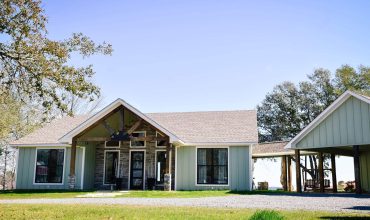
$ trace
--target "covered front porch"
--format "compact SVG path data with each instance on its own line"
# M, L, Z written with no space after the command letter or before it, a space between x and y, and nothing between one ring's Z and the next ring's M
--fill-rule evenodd
M175 148L172 144L175 138L166 130L146 116L128 104L121 100L117 100L60 139L67 142L71 141L71 149L69 169L68 184L70 189L76 189L76 174L81 175L81 189L119 189L124 190L133 189L137 190L154 189L172 190L174 186L175 170Z

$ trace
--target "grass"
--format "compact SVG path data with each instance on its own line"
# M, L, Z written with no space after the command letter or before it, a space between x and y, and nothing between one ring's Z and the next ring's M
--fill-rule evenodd
M130 192L116 197L126 197L149 198L195 198L204 197L219 196L238 195L256 194L267 193L271 194L280 193L285 193L281 191L249 191L237 192L226 190L220 190L198 191L158 191L154 191L128 191ZM0 191L0 199L13 199L46 198L71 198L88 193L95 192L93 191L78 191L56 190L14 190L12 191Z
M93 191L76 191L56 190L8 190L6 191L0 191L0 199L28 199L49 198L73 198L79 195L82 195Z
M355 213L314 212L312 211L279 211L263 210L241 209L227 209L180 207L155 207L133 206L107 205L39 205L24 204L20 205L4 204L0 206L0 219L162 219L248 219L256 219L260 220L269 219L299 219L303 220L310 219L358 219L370 217L370 215Z

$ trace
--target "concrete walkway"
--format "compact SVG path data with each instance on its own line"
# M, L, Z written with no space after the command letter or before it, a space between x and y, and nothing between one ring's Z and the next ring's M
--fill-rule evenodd
M93 204L110 205L114 204L125 205L165 206L181 206L204 207L235 208L271 209L290 210L315 210L330 211L353 212L365 212L370 214L370 196L338 195L322 195L318 194L308 195L300 195L296 194L288 195L283 195L268 194L264 195L236 195L220 197L188 198L79 198L57 199L29 199L7 200L0 200L0 204Z

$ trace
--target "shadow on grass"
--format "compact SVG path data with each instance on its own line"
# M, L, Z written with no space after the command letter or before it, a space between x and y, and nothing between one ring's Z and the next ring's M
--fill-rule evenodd
M369 219L369 217L365 217L349 216L339 216L341 217L333 216L326 216L324 217L320 217L320 219L324 219L337 220L358 220Z
M336 197L361 198L368 199L370 198L370 194L363 194L359 195L352 193L311 193L313 192L307 193L303 193L289 192L278 190L273 191L269 190L255 190L253 191L230 191L226 193L228 194L241 195L259 195L280 196L284 196L305 197Z
M72 193L77 192L75 193L82 192L94 192L94 190L66 190L48 189L42 189L26 190L22 190L18 189L20 190L4 190L0 191L0 195L2 194L6 195L7 194L31 194L48 193Z

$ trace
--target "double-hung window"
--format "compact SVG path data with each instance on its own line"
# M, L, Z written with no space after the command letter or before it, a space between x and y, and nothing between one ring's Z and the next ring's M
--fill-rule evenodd
M197 184L202 184L223 185L228 185L228 148L197 148Z
M65 150L66 149L37 149L36 152L35 183L44 183L59 184L63 183L64 158Z

